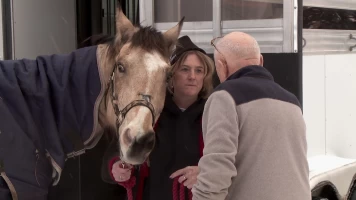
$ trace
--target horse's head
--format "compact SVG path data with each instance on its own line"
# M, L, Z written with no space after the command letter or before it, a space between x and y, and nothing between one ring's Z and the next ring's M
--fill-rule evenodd
M104 65L106 65L105 74L110 77L109 81L109 86L105 110L105 117L111 127L115 127L119 141L120 153L121 159L126 162L132 164L140 164L144 162L153 148L155 143L155 135L153 127L164 105L166 86L167 73L170 68L169 59L178 38L183 23L183 19L175 26L163 33L157 31L151 27L139 27L133 26L123 13L120 8L117 8L116 21L116 33L115 40L105 48L107 60Z

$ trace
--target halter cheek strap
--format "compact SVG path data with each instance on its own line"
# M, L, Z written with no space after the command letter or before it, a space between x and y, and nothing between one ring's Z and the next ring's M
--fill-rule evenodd
M118 130L126 116L126 115L133 107L140 106L144 106L148 108L151 112L152 116L152 126L154 126L155 120L155 110L152 104L151 103L151 96L146 94L143 94L139 93L139 95L143 98L141 99L135 100L130 103L127 105L121 110L118 107L118 100L117 95L115 92L115 83L114 85L115 77L115 73L117 66L118 65L115 65L110 81L111 92L112 100L112 106L113 104L115 114L117 118L116 122L117 130Z

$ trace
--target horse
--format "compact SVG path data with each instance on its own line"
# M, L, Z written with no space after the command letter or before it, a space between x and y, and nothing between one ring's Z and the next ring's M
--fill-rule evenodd
M155 145L155 138L153 127L163 108L165 96L167 75L170 68L169 58L175 46L183 24L184 17L173 27L163 33L150 26L145 27L132 25L118 5L116 9L116 36L107 43L78 49L68 54L39 56L33 60L28 59L0 61L0 199L46 199L49 187L58 183L63 168L67 159L81 154L96 145L106 130L114 130L118 141L117 145L120 158L125 162L134 165L142 164L147 158Z

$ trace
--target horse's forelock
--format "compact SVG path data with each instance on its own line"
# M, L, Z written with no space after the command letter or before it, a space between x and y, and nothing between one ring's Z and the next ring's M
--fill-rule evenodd
M163 56L164 57L169 58L169 51L167 43L162 33L157 31L156 29L150 26L146 27L138 27L137 31L136 31L132 34L124 34L120 39L120 41L116 41L115 38L110 38L113 40L107 41L106 40L106 44L108 44L109 48L109 57L114 60L117 55L117 50L122 48L125 44L130 43L130 47L133 48L140 48L148 52L157 52Z
M156 29L150 26L146 27L140 27L140 29L136 32L133 35L130 42L132 47L142 48L146 51L151 52L156 51L160 53L163 56L168 58L169 56L169 50L164 37L162 33L157 31Z

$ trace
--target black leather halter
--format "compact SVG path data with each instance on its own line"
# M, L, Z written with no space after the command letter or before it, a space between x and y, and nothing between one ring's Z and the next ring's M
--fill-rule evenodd
M111 92L112 100L112 106L113 104L115 114L117 118L116 122L117 130L118 130L122 123L125 118L126 115L131 108L138 106L144 106L148 108L151 112L152 116L152 126L154 126L155 122L155 110L152 104L151 103L151 96L146 94L139 93L137 94L143 98L141 99L135 100L130 103L127 105L121 110L118 107L118 100L117 95L115 92L115 85L114 80L115 82L115 72L117 68L117 64L115 64L110 81Z

